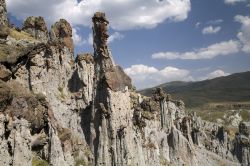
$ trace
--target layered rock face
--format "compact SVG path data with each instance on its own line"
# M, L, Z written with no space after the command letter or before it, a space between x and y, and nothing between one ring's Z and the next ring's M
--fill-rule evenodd
M248 128L244 123L240 123L239 132L233 136L226 127L204 121L194 114L186 114L184 102L174 100L161 89L156 89L151 98L140 95L132 89L131 80L124 72L122 68L116 65L113 60L107 44L108 36L108 22L104 13L97 12L92 18L93 26L94 51L93 55L89 53L79 54L75 59L73 53L72 28L66 20L60 20L53 25L49 33L42 17L29 17L25 22L22 31L18 31L14 28L8 29L11 33L1 40L0 45L0 159L2 166L35 165L70 166L78 165L129 166L191 165L249 165L249 135Z

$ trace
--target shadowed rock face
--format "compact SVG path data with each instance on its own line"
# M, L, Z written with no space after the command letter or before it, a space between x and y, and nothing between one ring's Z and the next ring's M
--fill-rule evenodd
M64 19L60 19L60 20L53 25L52 24L50 35L51 41L57 43L61 44L69 48L69 49L73 54L74 48L74 46L72 36L72 28L70 24Z
M30 34L37 39L43 41L43 42L47 42L48 40L48 32L46 24L43 17L36 17L30 16L32 17L28 17L25 21L22 29L23 30L28 33Z
M131 79L123 70L120 66L114 66L113 68L108 71L106 71L105 75L105 79L107 83L109 88L114 91L122 91L124 90L126 86L130 89L132 88Z
M0 0L0 26L1 24L4 25L8 26L8 22L7 13L5 0Z

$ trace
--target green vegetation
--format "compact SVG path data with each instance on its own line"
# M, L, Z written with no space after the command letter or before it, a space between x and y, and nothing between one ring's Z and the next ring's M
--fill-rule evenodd
M207 121L214 122L216 122L217 119L223 119L223 115L224 116L226 112L222 111L196 111L198 116L199 116L203 119Z
M88 166L88 164L85 164L87 163L83 160L77 160L75 166Z
M32 166L48 166L49 165L47 161L39 158L40 157L36 156L34 158L33 156L32 162Z
M243 121L250 121L250 110L244 110L240 112L241 118L242 116Z
M165 91L174 97L172 98L184 100L186 107L190 108L194 108L207 106L208 103L217 103L240 102L249 102L249 105L243 105L244 109L250 108L250 72L241 73L233 74L229 76L216 78L214 79L197 82L172 82L163 84L156 87L162 87ZM147 96L151 96L153 88L142 90L138 92ZM236 103L235 107L238 107Z

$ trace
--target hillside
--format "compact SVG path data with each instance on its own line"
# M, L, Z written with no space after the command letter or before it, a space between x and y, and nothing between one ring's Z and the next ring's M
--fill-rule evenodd
M196 82L172 82L163 84L156 87L161 87L175 98L181 99L185 102L187 107L198 107L203 106L209 103L219 103L224 102L222 103L235 102L243 102L250 101L250 71L246 72L233 74L225 77L221 77L213 79ZM148 88L150 89L141 90L140 93L147 96L150 96L154 88Z

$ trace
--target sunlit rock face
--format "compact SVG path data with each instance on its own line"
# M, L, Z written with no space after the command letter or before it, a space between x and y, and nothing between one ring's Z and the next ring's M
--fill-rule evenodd
M46 43L47 42L49 38L48 34L48 30L45 22L43 18L41 17L36 17L30 16L32 17L29 17L25 20L22 30L32 35L33 37Z
M51 29L50 34L51 41L57 44L62 45L62 47L65 46L69 49L70 52L73 52L74 50L74 46L72 36L72 28L70 24L64 19L60 19L60 20L53 25L52 25Z
M214 123L207 122L193 114L186 114L184 102L175 99L161 89L156 89L151 97L146 97L139 94L132 88L131 80L124 72L122 68L115 64L107 45L108 35L108 22L104 13L97 12L93 17L93 39L94 53L83 53L74 57L73 51L72 28L66 20L61 19L53 25L49 34L43 17L28 17L21 31L13 27L7 29L13 33L6 33L5 37L1 38L0 47L0 164L4 166L34 165L38 164L58 166L90 165L111 166L136 166L187 165L191 166L208 165L249 165L249 134L247 126L241 122L239 126L239 132L233 136L227 128ZM4 1L0 1L3 8L6 13Z

